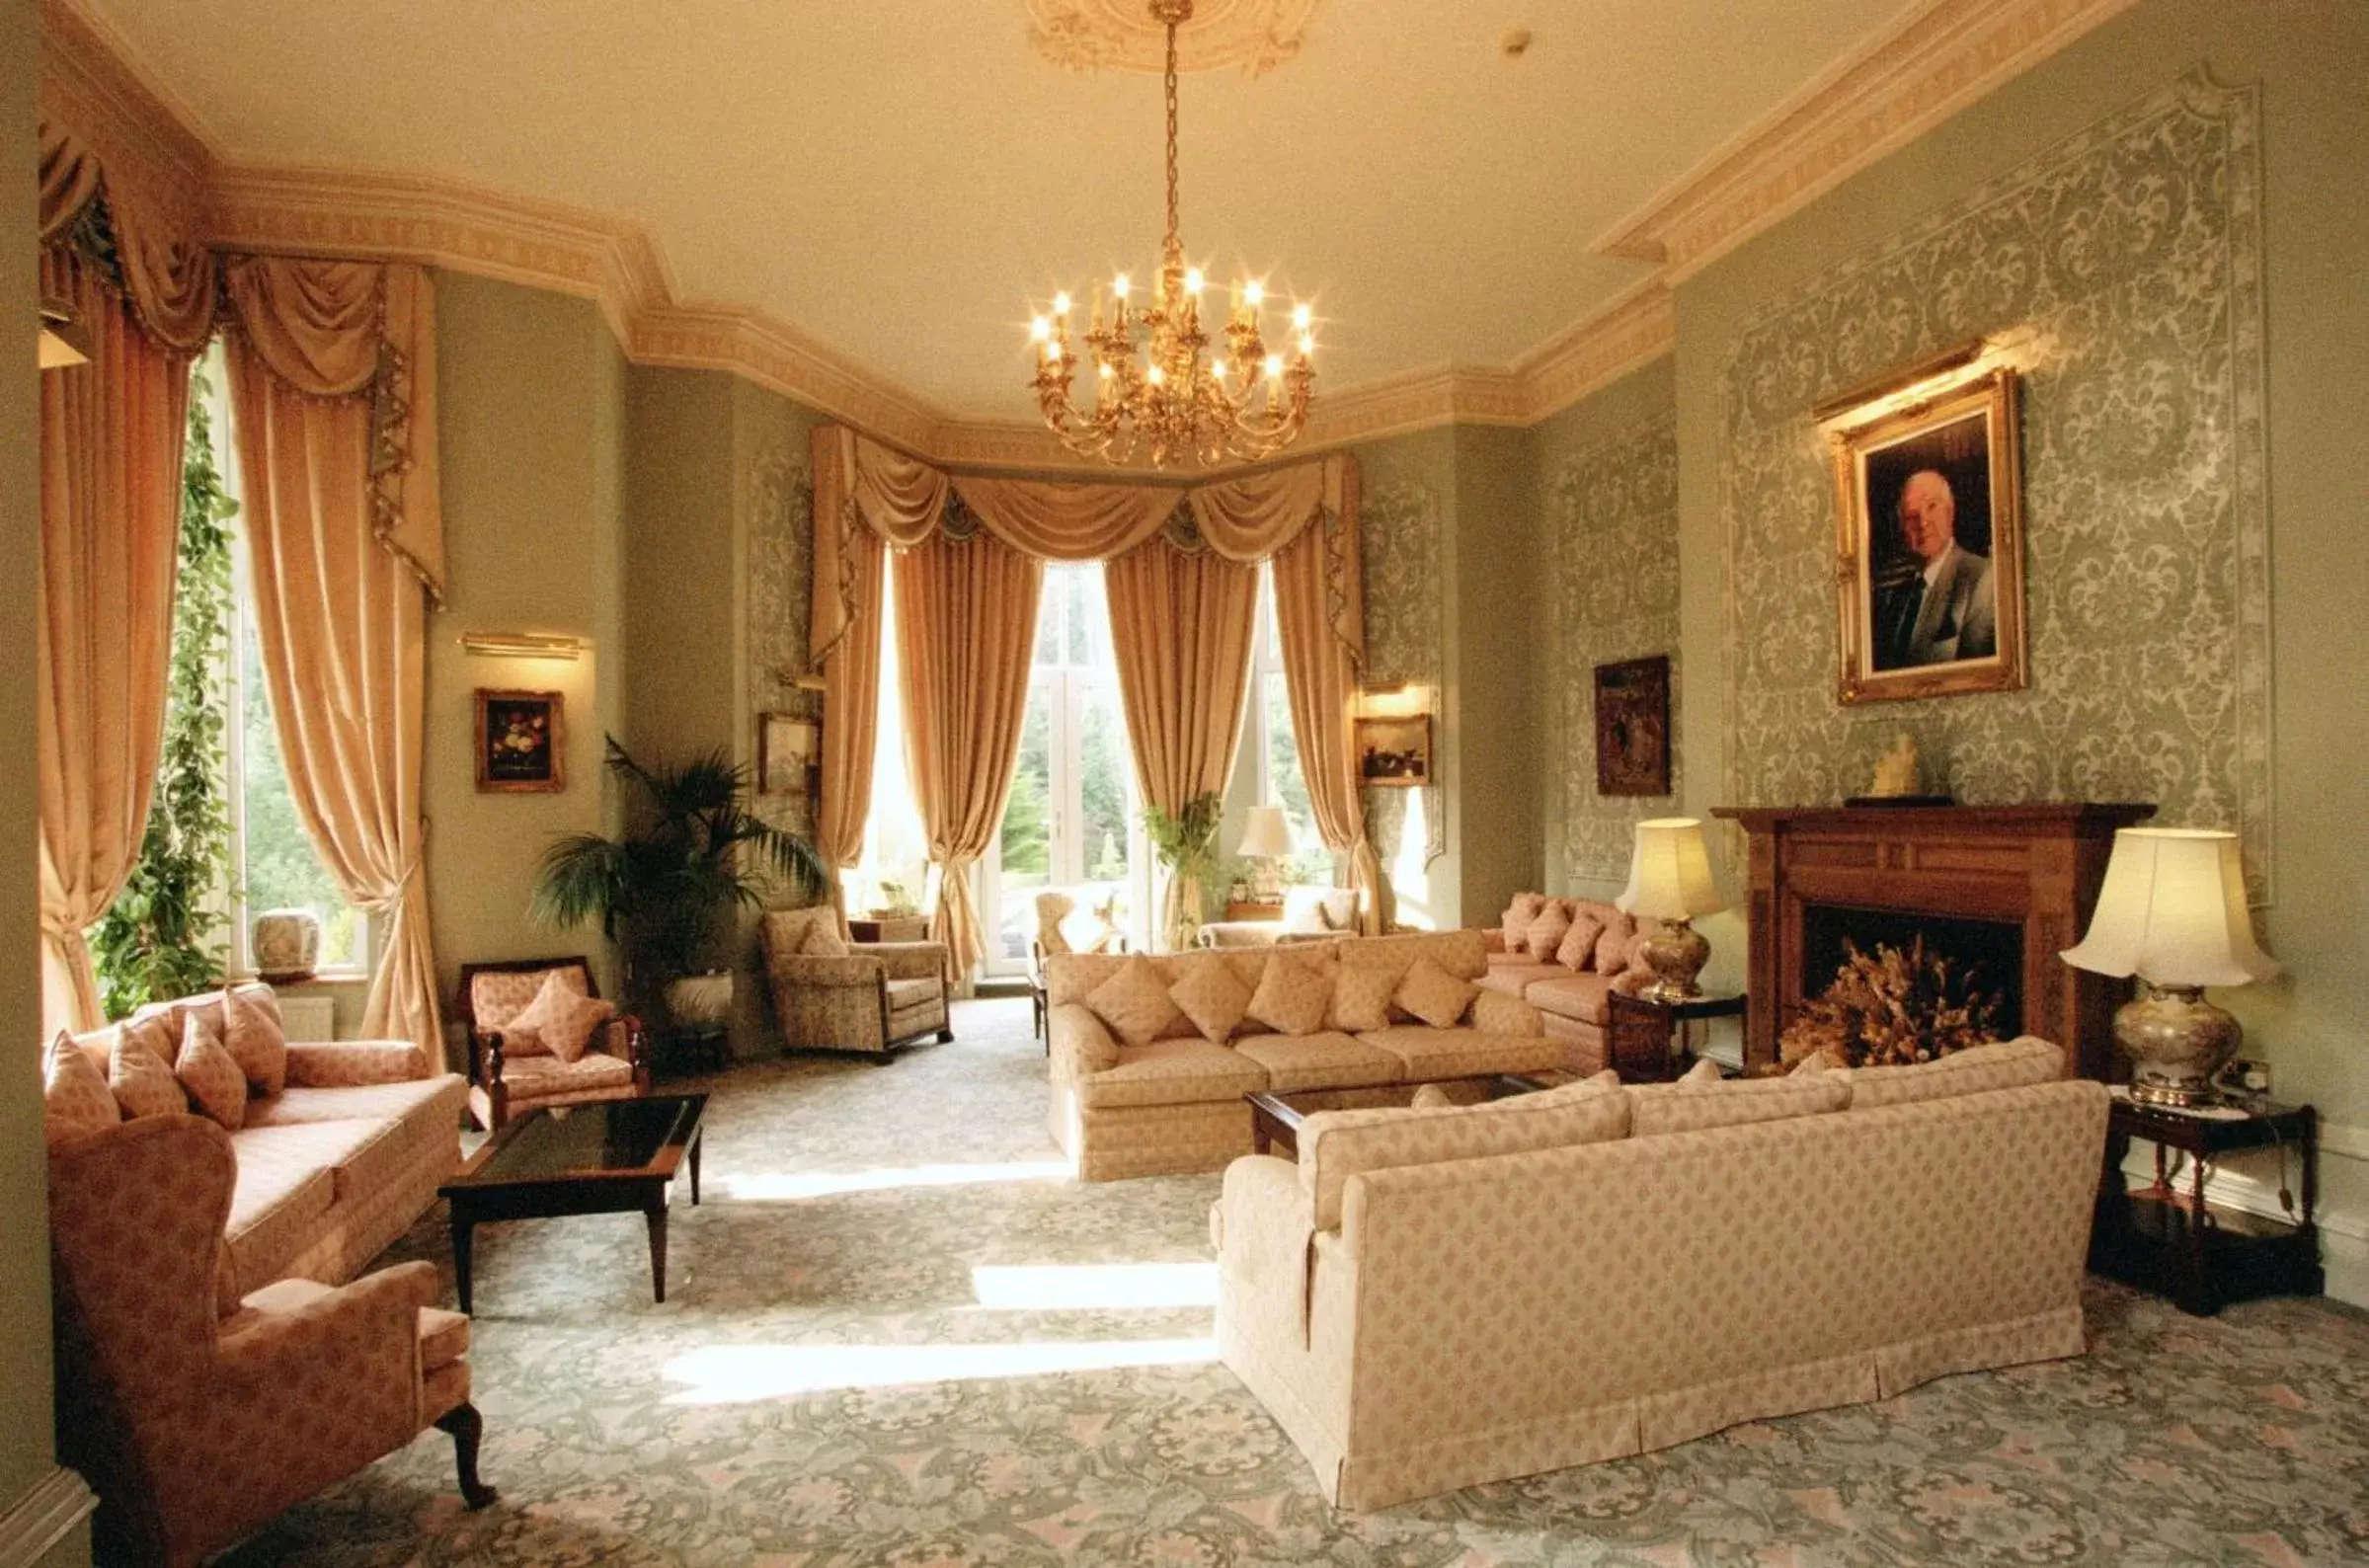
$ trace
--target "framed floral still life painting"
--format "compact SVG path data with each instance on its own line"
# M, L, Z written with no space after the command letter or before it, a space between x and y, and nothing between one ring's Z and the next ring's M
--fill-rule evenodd
M1838 505L1838 567L1842 703L1846 704L2022 689L2027 683L2017 379L2012 368L1999 367L1906 403L1898 392L1876 395L1826 420Z
M564 695L556 691L492 690L480 687L475 693L475 779L480 793L556 793L564 790Z

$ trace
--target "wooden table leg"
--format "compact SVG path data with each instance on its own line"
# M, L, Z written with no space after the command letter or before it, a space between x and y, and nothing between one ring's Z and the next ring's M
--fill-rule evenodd
M473 1511L482 1509L499 1499L498 1489L485 1484L479 1476L478 1463L483 1425L481 1415L471 1403L463 1402L437 1419L434 1424L453 1438L459 1486L467 1507Z
M458 1306L461 1313L467 1315L472 1311L473 1290L473 1239L474 1219L455 1202L450 1212L450 1235L455 1269Z
M645 1215L648 1232L655 1301L662 1305L666 1299L667 1244L667 1204L663 1187L645 1207Z

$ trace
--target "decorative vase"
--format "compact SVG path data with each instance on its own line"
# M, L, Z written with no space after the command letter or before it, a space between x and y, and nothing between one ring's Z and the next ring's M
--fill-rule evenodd
M688 1027L715 1027L727 1023L732 1015L734 996L734 976L727 971L679 978L669 983L665 991L669 1013L677 1025Z
M270 984L283 984L308 980L314 976L323 933L322 921L309 906L267 910L255 916L251 928L252 955L260 978Z

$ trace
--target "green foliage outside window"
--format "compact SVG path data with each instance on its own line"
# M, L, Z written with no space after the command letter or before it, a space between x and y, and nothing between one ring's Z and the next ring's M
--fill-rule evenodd
M108 1013L118 1018L146 1003L205 990L221 983L224 971L222 893L230 879L230 823L226 799L227 665L232 597L230 521L238 510L225 491L214 452L202 377L193 377L184 464L166 717L156 787L137 861L122 891L89 937Z

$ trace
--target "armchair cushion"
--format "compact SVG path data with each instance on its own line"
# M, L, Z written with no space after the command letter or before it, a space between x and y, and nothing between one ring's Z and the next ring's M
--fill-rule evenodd
M277 1094L285 1085L287 1068L284 1028L275 993L267 983L230 985L223 991L221 1039L225 1048L238 1064L253 1091L261 1095Z
M188 1016L184 1044L173 1071L197 1110L228 1132L237 1132L243 1124L248 1095L248 1079L242 1067L219 1039L194 1013Z
M948 969L948 948L942 943L929 941L847 944L847 952L877 959L890 979L942 980Z
M504 1077L513 1104L564 1094L628 1086L633 1082L632 1063L604 1053L589 1052L571 1062L552 1056L529 1057L507 1062Z
M106 1079L62 1029L51 1045L45 1066L44 1097L44 1137L50 1148L97 1132L103 1132L119 1125L123 1114Z
M800 986L876 986L882 982L886 973L884 961L868 955L818 956L777 954L769 961L771 978Z
M502 1029L506 1051L520 1037L530 1035L538 1038L543 1048L564 1062L572 1062L584 1056L594 1031L615 1013L614 1005L606 1000L590 997L569 983L569 970L548 971L534 1000Z
M892 979L884 981L889 1009L893 1013L932 1005L943 995L943 982L934 977L927 979Z

